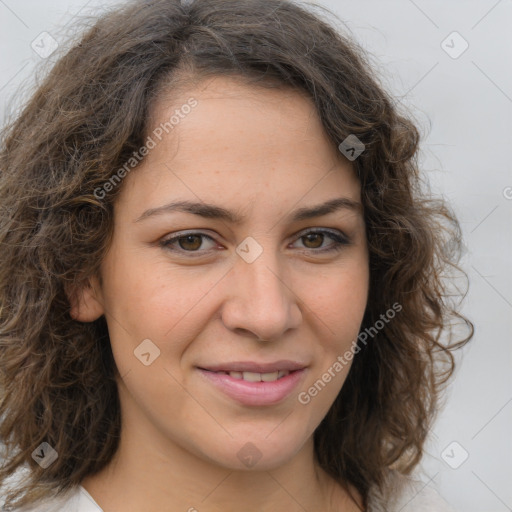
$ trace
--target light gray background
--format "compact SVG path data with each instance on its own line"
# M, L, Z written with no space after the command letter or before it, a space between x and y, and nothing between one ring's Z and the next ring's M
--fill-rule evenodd
M437 422L423 465L422 479L436 489L458 510L466 512L512 512L512 345L510 339L512 324L512 279L510 269L512 250L512 173L510 155L512 142L512 0L429 0L322 0L317 2L335 11L362 45L375 56L375 62L385 84L399 100L411 109L423 133L421 162L435 192L442 194L452 202L462 224L467 250L462 261L470 280L470 289L463 310L476 324L475 338L462 353L462 361L446 399L446 405ZM17 94L19 85L33 77L35 67L42 59L30 47L45 30L59 40L62 29L77 14L91 14L99 6L112 6L112 1L60 0L0 0L0 119L4 119L8 99ZM453 59L464 46L464 40L452 35L446 41L444 50L440 43L456 30L469 45L465 52ZM467 451L469 457L457 470L450 467L461 461Z

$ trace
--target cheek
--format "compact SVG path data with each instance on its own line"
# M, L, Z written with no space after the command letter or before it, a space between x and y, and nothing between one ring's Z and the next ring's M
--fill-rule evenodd
M197 338L213 315L215 306L210 299L215 294L207 292L214 289L220 277L212 272L206 273L191 272L191 268L185 269L169 268L168 262L149 262L145 265L141 258L131 263L118 259L118 265L111 268L104 288L109 291L106 300L106 309L109 315L108 321L112 350L121 376L134 369L140 370L141 361L137 359L137 354L151 352L150 360L153 360L153 353L157 355L150 367L154 369L162 365L178 379L182 379L180 364L184 364L183 356L192 340Z
M143 335L150 334L142 332L147 329L160 338L178 323L199 303L206 292L215 285L215 276L198 275L187 268L180 268L169 264L167 260L155 251L144 250L140 252L125 250L121 247L114 253L110 254L104 268L107 309L122 322L126 323L126 328Z
M319 327L316 338L317 346L315 363L307 380L302 388L298 398L299 403L309 409L311 425L315 426L327 413L340 391L347 377L353 361L355 345L366 307L368 294L368 271L363 267L355 267L352 272L340 274L336 278L333 274L323 289L321 295L317 294L310 308L319 313L316 323Z
M368 298L369 272L364 259L359 263L347 266L337 273L333 272L322 280L320 292L316 292L311 307L318 315L320 320L328 328L330 344L333 348L339 348L351 342L357 336L364 314Z

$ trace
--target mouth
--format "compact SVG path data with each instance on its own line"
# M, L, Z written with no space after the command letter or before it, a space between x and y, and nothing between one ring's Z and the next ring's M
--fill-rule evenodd
M289 360L280 360L272 362L237 361L235 362L221 363L202 366L200 368L208 371L230 373L230 372L241 373L253 373L266 374L284 372L290 372L303 369L308 365L297 361Z
M232 378L238 380L243 380L249 382L273 382L278 380L289 375L291 372L287 370L277 370L279 371L262 373L258 372L238 371L217 371L212 373L228 375ZM205 371L209 371L211 370L203 369Z
M277 361L272 363L239 362L201 367L197 367L203 377L218 390L236 401L245 405L259 406L276 404L287 398L303 379L307 369L307 365L298 362L288 361Z

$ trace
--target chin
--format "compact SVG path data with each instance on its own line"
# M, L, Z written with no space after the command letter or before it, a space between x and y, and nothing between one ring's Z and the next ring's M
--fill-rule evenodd
M257 432L252 436L239 436L202 450L202 456L207 457L210 462L230 470L261 471L274 470L288 463L300 450L305 443L304 439L287 436L286 439L278 435L274 436Z

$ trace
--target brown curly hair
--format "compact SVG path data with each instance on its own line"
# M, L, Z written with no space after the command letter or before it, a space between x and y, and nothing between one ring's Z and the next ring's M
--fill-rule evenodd
M60 494L106 466L118 448L121 420L115 369L105 317L88 324L71 319L67 291L77 289L98 273L113 233L113 206L121 185L100 199L95 193L144 143L150 105L162 92L185 86L183 70L192 70L195 80L224 74L266 87L293 87L311 96L328 136L336 147L350 134L357 135L366 148L353 164L360 179L370 257L370 292L362 328L370 328L393 303L401 304L403 310L358 351L341 392L314 434L316 456L321 466L341 484L351 483L365 499L371 486L381 486L390 466L408 474L421 459L424 443L439 405L440 393L455 367L452 351L471 339L474 325L458 312L459 303L452 303L446 281L457 268L461 232L454 214L442 199L431 197L418 169L419 130L380 84L365 52L331 22L335 15L321 8L286 0L196 0L192 3L175 0L136 0L102 16L57 61L19 114L2 131L0 154L0 253L0 440L4 443L0 485L21 468L29 466L26 478L7 493L6 504L26 505L46 496ZM40 442L48 442L58 453L58 459L44 470L30 456ZM455 333L455 321L462 320L464 332Z

